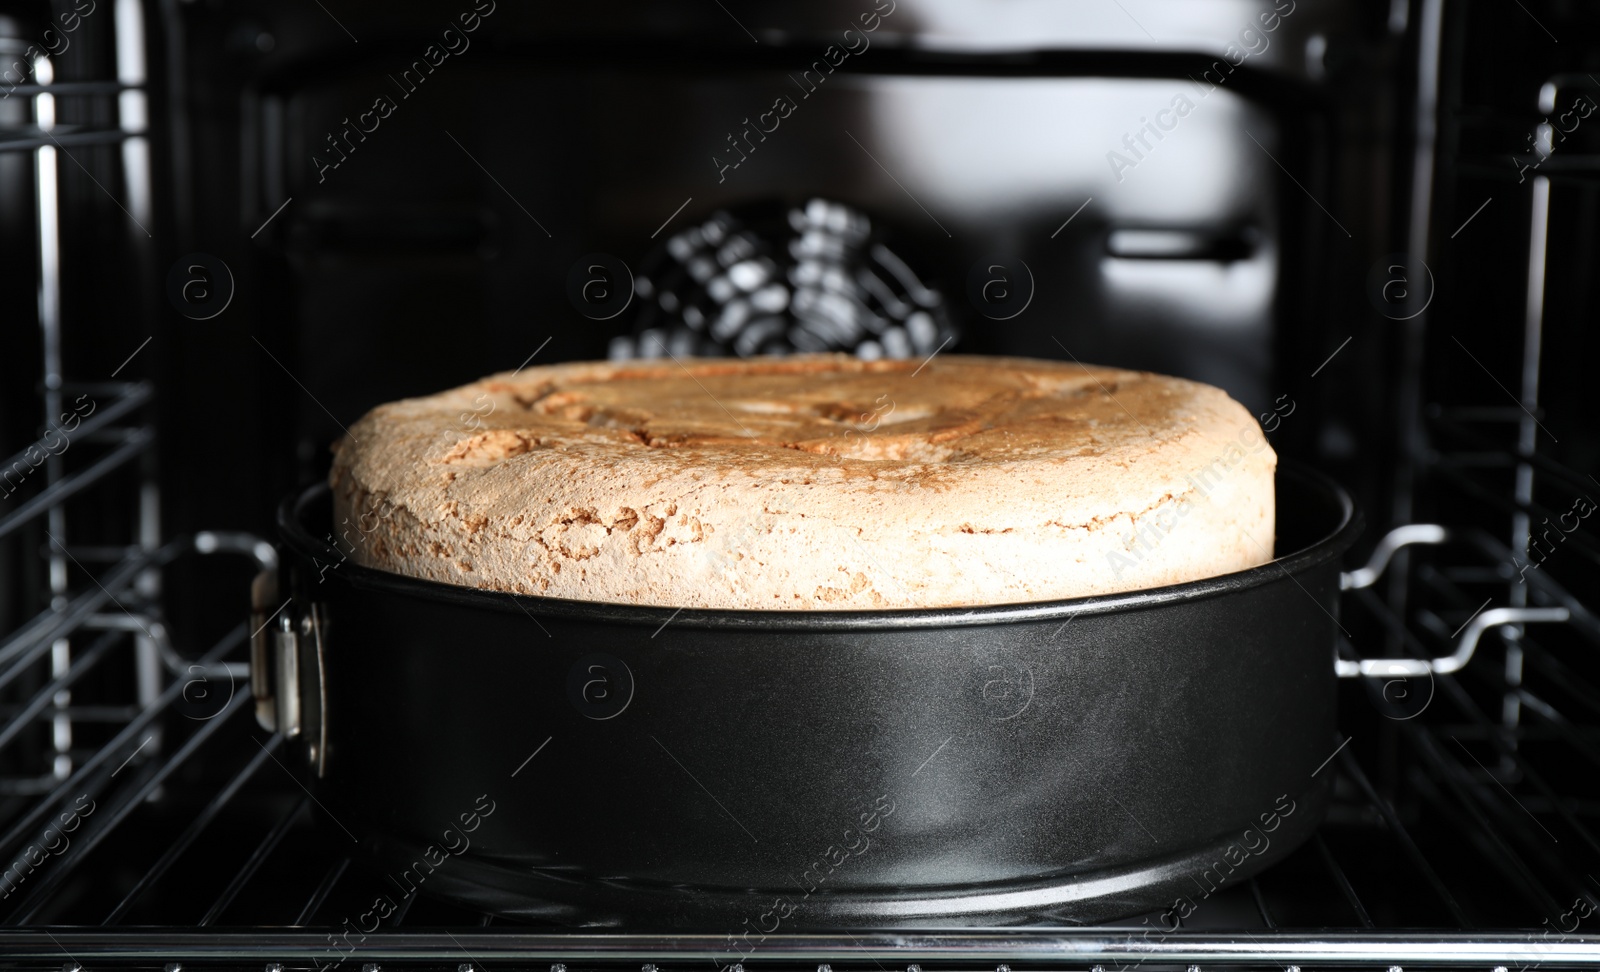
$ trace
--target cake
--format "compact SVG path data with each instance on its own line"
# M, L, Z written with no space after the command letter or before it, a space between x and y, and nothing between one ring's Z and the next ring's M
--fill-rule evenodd
M851 610L947 607L1051 600L1161 586L1242 570L1272 559L1275 455L1252 416L1228 395L1208 385L1144 372L1031 359L940 355L922 363L823 356L567 363L498 374L447 392L380 405L359 420L336 446L331 476L336 541L349 558L369 567L450 584L547 597L643 605L750 610Z

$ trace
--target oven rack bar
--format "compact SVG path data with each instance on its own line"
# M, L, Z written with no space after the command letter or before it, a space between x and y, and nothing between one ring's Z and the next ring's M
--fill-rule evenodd
M1519 184L1512 177L1519 175L1518 165L1537 166L1538 177L1546 178L1556 184L1588 184L1600 177L1600 155L1561 155L1557 154L1541 159L1535 155L1518 155L1515 164L1507 157L1492 157L1463 162L1458 169L1460 175L1502 183L1509 182L1513 187Z
M140 634L155 645L159 657L171 675L183 674L191 661L176 653L159 618L130 611L125 601L119 598L149 569L163 567L185 552L214 553L218 552L241 553L251 556L262 570L275 566L275 553L269 546L252 537L229 533L200 533L193 538L175 541L153 552L130 547L126 556L94 581L94 587L73 598L59 609L47 609L29 620L0 642L0 689L4 689L30 669L58 641L83 630ZM0 724L0 748L20 729L15 723L37 715L36 698L11 709L10 724ZM236 678L248 674L244 663L227 663L215 666L216 670ZM109 603L122 613L99 613Z
M1432 408L1428 413L1431 425L1436 429L1486 454L1491 454L1509 466L1524 462L1531 464L1539 472L1549 475L1572 491L1581 493L1594 488L1593 481L1567 466L1535 450L1526 450L1496 442L1467 424L1473 413L1468 410ZM1528 417L1521 409L1503 409L1506 414L1502 421L1520 421ZM1454 454L1447 451L1443 455L1448 456Z
M1423 853L1395 810L1392 802L1381 797L1356 758L1347 747L1340 752L1341 768L1347 777L1355 781L1367 802L1377 809L1407 858L1440 900L1453 919L1465 930L1475 929L1475 924Z
M250 701L250 693L246 690L236 692L216 718L204 721L184 743L153 770L142 775L138 783L112 807L102 811L103 816L96 819L94 829L80 839L77 853L69 858L58 861L6 919L8 924L23 924L36 915L54 892L69 878L88 855L124 820L153 794L169 776L184 765L205 743L209 738L227 724L231 716L245 710L245 704Z
M56 481L39 494L24 503L0 523L0 538L8 535L40 515L58 507L62 503L100 481L145 453L154 440L153 433L145 429L131 430L125 443L81 472Z
M1434 772L1414 782L1415 788L1440 816L1452 824L1463 840L1473 844L1524 902L1541 914L1558 915L1564 911L1554 892L1544 887L1538 875L1513 844L1501 835L1495 824L1505 820L1505 815L1497 813L1491 798L1486 796L1476 780L1468 778L1459 762L1445 754L1439 740L1432 734L1413 729L1409 734L1414 748Z
M59 712L76 721L91 722L113 722L124 723L138 714L138 707L129 705L90 705L70 704L60 708ZM9 720L16 717L21 707L12 703L0 707L0 720ZM42 713L34 718L53 718L56 712L47 715Z
M1526 658L1549 675L1565 694L1585 707L1593 718L1600 719L1600 686L1595 685L1588 677L1572 668L1530 631L1524 631L1516 641ZM1475 609L1472 601L1446 573L1426 565L1417 572L1422 584L1452 601L1457 610L1467 612ZM1547 717L1558 717L1565 727L1559 730L1566 740L1600 767L1600 753L1573 731L1570 722L1549 704L1538 701ZM1578 612L1569 610L1569 621L1578 620L1572 629L1594 641L1600 641L1595 632L1584 625ZM1541 596L1550 597L1548 590L1540 590ZM1576 600L1566 596L1576 606ZM1558 591L1560 586L1551 582Z
M77 81L75 82L54 82L47 84L27 83L7 87L6 91L7 95L33 95L48 94L60 97L99 96L116 95L126 91L142 91L146 89L143 84L118 81Z
M33 471L47 460L34 461L29 455L56 458L70 453L73 441L97 438L113 433L122 445L80 471L64 475L0 518L0 538L7 536L37 517L103 480L110 474L146 453L155 441L151 427L138 425L121 428L115 425L152 400L154 391L147 382L123 385L112 401L97 406L92 413L69 432L63 429L54 430L61 440L52 445L47 434L0 462L0 482L12 486L13 491L27 486ZM5 478L8 473L18 473L19 479L13 486ZM53 428L59 419L46 415L47 420Z
M1410 772L1408 786L1456 829L1458 838L1470 843L1536 913L1554 915L1564 910L1562 902L1579 898L1600 909L1600 898L1584 879L1594 880L1574 858L1571 836L1579 837L1579 853L1591 862L1600 861L1600 844L1588 823L1526 757L1522 726L1493 719L1460 682L1463 676L1497 694L1534 698L1533 710L1578 757L1600 765L1600 757L1554 706L1495 675L1493 667L1482 662L1464 669L1460 676L1435 674L1428 679L1429 705L1435 692L1468 719L1472 742L1486 742L1494 754L1479 762L1456 728L1402 718L1397 726L1428 772ZM1414 657L1429 658L1439 650L1421 640L1423 633L1448 646L1460 629L1453 618L1448 624L1433 609L1418 608L1414 623L1408 623L1368 587L1354 590L1353 604L1376 619L1383 630ZM1443 608L1465 619L1484 608L1449 577L1449 569L1425 565L1415 570L1423 588L1444 601ZM1536 580L1539 597L1572 605L1570 628L1593 639L1592 615L1553 578L1544 573ZM1449 531L1450 538L1468 542L1456 545L1492 564L1506 563L1510 552L1480 529ZM1526 633L1501 628L1510 652L1513 646L1546 667L1566 667L1554 651ZM1578 674L1558 684L1600 699L1600 693ZM1527 804L1535 801L1514 796L1511 786L1520 789L1524 798L1536 796L1539 814L1567 840L1561 843ZM1501 585L1510 577L1495 569L1479 580ZM1397 820L1388 821L1404 844L1411 840ZM1389 804L1368 789L1373 805L1388 811ZM1450 911L1467 928L1466 916L1452 901ZM1346 771L1353 779L1360 770L1352 759Z
M100 662L119 639L119 632L105 632L72 660L67 670L40 688L4 725L0 725L0 750L8 745L42 713L52 704L57 693L68 688L79 680Z
M1364 929L1372 929L1376 927L1368 910L1361 900L1344 869L1340 865L1320 831L1311 838L1311 843L1333 882Z
M99 577L96 587L74 596L61 611L46 610L26 622L0 643L0 688L4 688L27 670L26 666L42 657L56 640L66 637L84 626L93 614L115 600L115 591L125 589L145 570L171 559L181 548L170 545L157 551L143 552L129 556Z
M1264 926L1269 929L1276 929L1278 926L1273 917L1270 908L1261 892L1260 884L1253 876L1248 882L1252 897Z
M211 927L228 908L279 846L305 812L312 799L308 790L264 837L198 923L200 927Z
M1462 466L1448 458L1442 457L1431 466L1462 492L1507 514L1523 514L1534 522L1544 519L1553 523L1558 521L1562 511L1554 510L1533 501L1520 501L1506 497L1473 481L1465 472ZM1562 546L1567 546L1595 564L1600 564L1600 543L1591 540L1580 531L1562 534L1565 538Z
M1286 965L1468 967L1488 972L1496 966L1586 967L1600 962L1600 935L1414 931L1299 931L1260 930L1244 935L1225 933L1143 934L1120 929L1087 927L988 931L770 935L737 965L750 970L779 967L814 969L822 962L844 969L905 969L908 961L950 969L998 970L1014 964L1031 969L1086 969L1103 964L1103 972L1126 972L1149 963L1159 968L1173 965L1282 968ZM588 967L704 970L707 964L725 972L730 966L726 936L523 932L509 929L451 928L448 935L405 930L371 937L347 954L334 949L326 932L301 929L190 930L174 928L87 930L60 927L47 930L0 930L0 966L70 961L90 970L94 963L259 963L258 967L359 968L381 972L381 963L442 963L448 968L473 969L491 962L561 965L575 972Z
M92 414L77 425L70 434L78 436L92 435L126 416L135 409L151 401L154 397L153 386L148 382L140 382L88 385L68 385L63 390L64 394L81 390L84 395L101 395L111 399L102 406L97 406ZM29 450L50 451L46 441L42 438L0 461L0 469L9 468L18 462L25 461ZM53 421L52 417L46 416L47 420Z
M1513 694L1527 709L1552 726L1565 742L1571 745L1595 767L1594 772L1600 772L1600 748L1580 735L1570 721L1545 700L1524 688L1518 687ZM1538 648L1537 644L1530 642L1524 642L1525 647ZM1538 654L1546 654L1541 650Z
M160 566L179 552L179 546L159 547L153 479L155 433L144 412L154 397L153 385L137 381L101 381L84 384L64 382L48 353L42 386L45 432L33 443L0 462L0 481L7 491L6 513L0 517L0 539L13 537L37 544L48 581L49 605L0 639L0 687L11 710L0 734L0 747L38 725L50 741L43 752L12 749L7 759L32 761L31 775L14 773L3 781L0 791L13 797L52 791L83 754L82 739L99 737L108 722L102 715L88 721L71 705L71 687L103 665L121 631L131 633L134 671L148 674L167 646L164 627L145 609L160 588L151 584ZM107 488L127 478L137 478L138 507L125 542L110 544L90 569L76 559L69 509L111 495ZM40 277L41 308L57 304L45 297L58 291L59 279L47 272ZM52 330L53 317L44 315L46 348L56 348L59 335ZM87 572L93 584L74 591L72 568ZM148 700L153 687L143 681L132 711ZM110 722L125 725L130 715Z
M344 856L337 859L330 867L302 909L292 925L299 926L307 925L315 915L317 911L326 901L352 862L352 857Z
M1593 502L1600 493L1600 481L1541 453L1538 449L1499 443L1462 422L1454 421L1438 409L1430 417L1430 428L1448 440L1450 447L1441 448L1428 465L1445 483L1478 502L1513 519L1524 518L1529 525L1537 525L1541 519L1553 524L1571 510L1550 509L1550 491L1564 496L1569 504L1580 496ZM1484 484L1473 473L1484 468L1526 475L1526 484L1514 497ZM1600 564L1600 546L1583 530L1562 529L1562 548L1569 548L1593 564ZM1532 480L1536 474L1546 495L1543 503L1533 500ZM1512 550L1507 549L1502 563L1510 566ZM1518 561L1528 560L1525 550Z
M1492 788L1471 771L1481 768L1486 776L1492 771L1472 764L1476 759L1463 743L1456 742L1460 750L1446 754L1439 727L1423 725L1408 719L1398 723L1413 748L1434 771L1433 777L1448 791L1446 800L1435 787L1422 790L1442 815L1456 820L1464 839L1477 841L1482 852L1540 914L1560 915L1571 895L1587 893L1581 875L1567 870L1564 858L1548 856L1548 849L1560 845L1552 834L1533 829L1545 827L1529 814L1529 820L1520 819L1521 807L1507 807L1499 792L1512 802L1516 798L1496 779ZM1517 779L1528 782L1555 808L1555 815L1600 858L1600 844L1581 821L1564 806L1557 792L1527 760L1520 748L1506 743L1503 728L1476 704L1454 675L1438 674L1430 678L1431 686L1480 729L1501 757L1515 767ZM1413 651L1423 655L1431 650L1378 598L1368 590L1357 591L1357 601ZM1565 889L1559 892L1547 887L1539 872L1561 876ZM1542 858L1537 868L1527 858L1535 853ZM1471 819L1464 825L1459 815L1463 810ZM1514 843L1501 835L1507 830L1515 837Z
M1489 567L1467 568L1483 574L1482 580L1496 584L1509 583L1515 559L1480 528L1453 531L1437 524L1413 524L1392 529L1374 548L1366 566L1342 575L1341 589L1354 592L1358 602L1374 612L1394 640L1405 645L1412 654L1390 658L1364 656L1344 635L1337 638L1336 670L1340 677L1405 678L1427 674L1449 674L1460 670L1471 662L1484 633L1505 627L1520 636L1522 628L1532 622L1562 622L1600 644L1600 622L1553 578L1536 573L1534 579L1539 601L1533 606L1528 605L1528 589L1513 590L1510 606L1485 611L1491 600L1472 608L1461 598L1456 599L1465 619L1459 628L1445 637L1448 628L1436 612L1422 611L1417 619L1445 642L1444 655L1431 654L1387 604L1380 603L1372 588L1403 548L1414 545L1441 545L1465 539L1489 562Z
M119 143L131 138L144 137L142 132L110 129L104 130L69 130L65 126L61 129L48 131L34 128L0 131L0 152L20 151L51 147L66 149Z
M114 925L141 897L150 886L161 878L194 842L214 821L244 786L281 746L284 736L276 732L260 750L205 807L201 812L175 840L167 846L160 857L146 869L136 884L101 924Z
M73 792L103 791L104 784L116 771L101 775L115 757L131 758L138 753L139 740L173 705L181 696L185 683L174 679L157 698L94 753L80 764L74 772L61 781L29 810L14 821L0 837L0 854L9 855L2 859L12 860L25 842L45 825L52 812L62 805ZM196 662L203 666L215 665L245 642L247 632L242 622ZM246 687L239 694L247 697L249 693Z

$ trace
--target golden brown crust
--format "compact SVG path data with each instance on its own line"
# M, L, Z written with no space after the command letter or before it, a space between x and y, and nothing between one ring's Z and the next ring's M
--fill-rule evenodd
M498 375L439 395L382 405L358 422L338 449L331 480L343 538L358 562L402 573L471 586L588 600L749 609L924 607L1051 599L1165 584L1239 569L1271 558L1275 456L1249 414L1210 386L1138 372L1034 360L941 355L924 364L831 356L554 365Z

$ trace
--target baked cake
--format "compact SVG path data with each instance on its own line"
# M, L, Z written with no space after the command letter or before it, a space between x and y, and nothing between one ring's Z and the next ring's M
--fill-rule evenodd
M938 607L1052 600L1171 584L1236 571L1272 559L1275 454L1248 411L1215 387L1150 373L1031 359L940 355L929 361L866 361L840 356L560 364L504 373L440 394L382 405L364 416L338 445L331 475L337 541L352 559L367 566L446 583L549 597L646 605L768 610L839 610Z

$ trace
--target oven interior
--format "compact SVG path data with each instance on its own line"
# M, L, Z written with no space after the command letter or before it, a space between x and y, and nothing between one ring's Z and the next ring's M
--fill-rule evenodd
M1046 968L1523 966L1600 957L1600 620L1596 409L1591 394L1599 155L1600 13L1577 3L1108 3L1096 11L898 0L864 49L810 91L796 77L862 12L847 4L649 5L554 13L483 1L426 15L369 4L295 7L197 0L14 3L0 19L0 258L6 315L0 405L0 509L0 963L22 967L521 967ZM818 197L867 211L896 254L941 292L962 352L1063 357L1163 371L1220 384L1260 415L1275 448L1345 482L1368 517L1342 600L1340 727L1322 771L1336 776L1335 806L1316 836L1284 863L1195 907L1081 928L1050 919L1007 929L860 929L853 935L772 934L747 953L730 948L732 929L594 931L508 922L419 894L374 917L383 877L365 871L306 785L289 741L256 725L248 664L250 578L276 565L271 516L279 498L326 473L328 443L370 405L518 366L638 348L644 300L603 318L569 298L571 269L596 252L640 268L685 228L749 203L801 208ZM969 296L974 268L1021 265L1030 271L1032 306L1006 318ZM430 71L415 65L423 52L469 9L479 20ZM1472 661L1451 674L1406 674L1377 659L1440 659L1472 649ZM760 139L745 130L782 93L794 108ZM1160 136L1145 123L1182 95L1194 110Z

